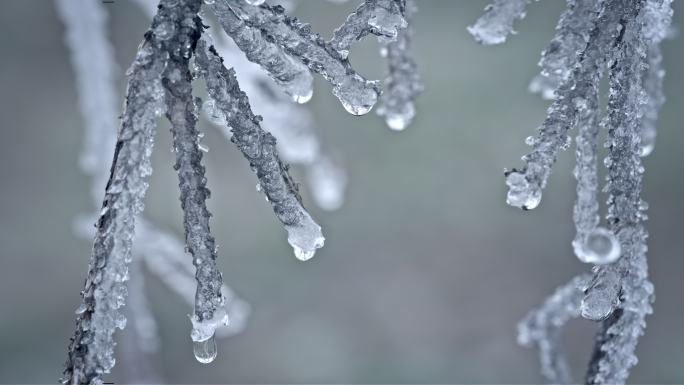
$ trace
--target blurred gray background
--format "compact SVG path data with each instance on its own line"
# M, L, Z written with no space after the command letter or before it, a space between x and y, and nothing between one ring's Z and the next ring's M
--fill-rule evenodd
M587 268L572 255L573 151L562 153L539 208L528 213L508 207L504 201L503 168L520 165L519 157L528 149L523 141L542 121L548 103L527 92L528 81L536 74L540 52L547 45L565 1L550 0L531 5L516 34L504 46L482 47L473 42L465 28L479 16L487 1L418 0L415 51L427 91L419 99L416 123L400 134L389 131L374 113L361 117L348 116L320 78L310 108L318 119L320 135L336 147L347 168L350 180L346 204L333 214L316 209L304 190L304 199L324 228L326 245L311 262L297 262L268 204L254 190L256 180L240 153L217 132L208 127L205 141L212 149L205 158L211 191L212 228L220 246L220 263L226 282L254 308L245 333L219 341L219 356L213 364L201 365L193 358L189 334L191 309L152 276L146 280L154 313L158 317L163 346L155 362L169 383L541 383L536 352L516 345L515 323L557 286ZM89 181L77 168L83 130L68 52L63 42L63 29L50 0L0 0L0 86L0 165L0 383L54 383L61 372L92 245L73 235L73 217L90 211ZM656 151L646 159L645 198L650 204L649 239L650 272L656 288L655 314L649 317L647 333L638 346L639 363L629 380L634 383L684 383L684 321L682 235L684 183L682 179L684 48L681 37L664 44L667 103L662 111ZM160 126L153 168L145 215L181 236L182 224L167 124ZM125 84L122 77L148 24L142 11L126 0L109 4L110 34L116 49L121 93ZM317 0L304 0L296 13L326 37L358 3L337 5ZM575 374L581 377L592 346L593 324L577 320L568 327L565 337ZM385 71L372 38L352 50L351 62L368 78L382 78ZM121 359L109 380L126 383L126 367ZM675 2L675 24L681 25L682 2Z

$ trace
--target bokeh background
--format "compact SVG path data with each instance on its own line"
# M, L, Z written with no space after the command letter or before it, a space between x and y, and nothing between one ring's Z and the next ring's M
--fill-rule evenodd
M316 93L309 106L318 119L320 135L334 146L350 174L346 204L336 213L317 210L304 190L304 199L324 228L327 245L305 264L294 259L283 230L260 194L254 193L255 178L239 152L212 128L205 125L210 151L205 158L211 191L212 228L220 246L220 264L226 282L254 308L245 332L219 342L219 356L213 364L203 366L193 359L189 330L190 307L153 277L146 279L152 309L158 319L163 346L153 363L170 383L541 383L536 352L516 345L515 323L556 287L587 268L572 255L573 151L561 154L539 209L526 213L505 205L502 168L516 166L527 148L523 141L542 120L548 103L527 92L528 81L536 74L539 55L550 39L565 2L558 0L535 3L506 45L486 48L474 43L465 28L479 16L487 1L417 0L415 51L426 89L419 101L416 123L401 134L389 131L374 113L359 118L346 114L323 81L317 78ZM73 235L74 217L90 211L89 182L76 165L83 131L68 52L63 42L64 29L50 0L0 0L0 117L0 383L54 383L60 375L92 246ZM683 219L684 215L682 168L684 77L684 45L681 38L664 43L667 103L662 110L656 151L647 158L644 195L650 206L648 223L650 270L657 294L655 309L637 351L640 361L629 380L634 383L684 383ZM145 215L180 236L182 225L167 124L160 127ZM111 38L116 48L120 91L124 88L123 70L129 65L148 22L142 11L126 0L108 4ZM327 37L355 6L355 1L339 5L317 0L305 0L295 13ZM577 379L581 377L592 346L593 324L579 320L571 323L564 336ZM375 39L368 39L352 50L351 61L368 78L383 78L384 68ZM126 361L121 359L109 379L124 384L127 380ZM682 25L682 3L675 2L675 24Z

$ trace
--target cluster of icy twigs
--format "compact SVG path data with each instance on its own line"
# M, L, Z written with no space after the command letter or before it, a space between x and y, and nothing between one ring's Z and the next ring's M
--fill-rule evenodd
M77 310L77 328L71 342L63 382L74 384L99 383L114 365L114 330L125 326L127 320L120 312L129 291L126 287L133 253L180 295L194 302L192 337L195 355L200 362L210 362L216 357L215 333L226 330L230 333L239 331L247 313L247 305L232 295L217 268L216 244L210 232L206 200L209 196L202 161L202 134L196 129L200 107L244 155L258 179L258 190L264 193L275 214L288 233L288 240L300 260L308 260L324 242L320 227L303 207L297 184L291 179L283 159L306 166L315 201L324 209L334 209L340 206L346 176L329 156L324 155L312 130L312 120L306 110L284 105L291 102L305 103L312 97L313 72L320 74L332 85L332 91L347 111L358 116L369 112L380 98L379 112L391 129L403 130L415 116L414 99L422 90L409 50L411 38L410 21L415 8L411 0L365 0L327 42L311 31L310 26L288 16L282 6L251 0L161 0L156 8L149 7L151 1L137 1L154 17L129 70L124 109L117 132L113 84L113 55L104 33L105 15L97 1L55 0L67 28L67 40L76 70L80 103L87 130L85 150L81 160L82 169L93 178L92 196L97 202L105 185L105 195L95 227L93 251L82 296L84 301ZM164 113L171 125L185 231L186 250L191 254L195 277L178 241L140 218L158 117ZM389 66L383 94L379 82L365 79L353 69L347 57L352 43L370 34L377 36ZM130 287L135 329L149 348L155 345L154 323L138 284ZM225 67L221 55L234 58L239 51L263 69L274 82L264 81L263 74L245 65L244 81L267 120L253 113L246 94L240 89L235 70ZM209 37L211 18L200 14L203 5L210 10L235 48L219 35ZM199 77L204 81L209 98L204 104L193 93L193 82ZM114 152L108 179L105 172L111 147ZM274 84L288 95L285 99ZM230 321L230 328L218 329Z
M657 115L664 101L662 90L664 73L661 62L660 43L667 36L672 16L671 0L567 0L568 6L558 21L555 36L540 58L541 74L532 81L529 89L553 100L547 116L535 135L525 141L533 150L523 157L525 167L505 172L508 187L507 204L525 209L533 209L540 203L542 192L559 151L570 146L569 130L577 126L575 176L577 180L577 199L574 210L576 234L572 249L581 261L595 265L591 274L579 276L560 288L537 309L531 312L519 325L520 343L538 346L544 375L553 383L571 383L570 370L559 345L560 328L571 318L580 316L600 323L586 379L590 384L618 384L626 381L631 367L636 364L635 347L645 327L645 315L652 313L653 287L647 276L646 245L647 234L642 223L646 218L647 204L640 198L643 169L641 158L653 151ZM532 0L495 0L484 15L468 30L483 44L501 44L511 32L514 20L524 17L526 7ZM607 228L599 226L597 191L597 150L602 132L606 135L605 146L609 151L604 163L608 173L605 190L608 194ZM609 84L607 111L604 117L599 116L599 82L605 73Z

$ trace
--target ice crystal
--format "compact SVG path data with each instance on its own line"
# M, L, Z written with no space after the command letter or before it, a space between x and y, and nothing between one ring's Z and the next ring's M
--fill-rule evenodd
M573 214L576 230L573 248L579 260L595 265L591 279L578 278L560 289L524 321L521 328L521 343L535 342L540 350L543 372L554 383L570 382L565 362L556 357L559 350L556 331L570 315L601 322L587 376L587 384L620 384L626 381L630 369L637 361L634 350L645 326L645 316L652 312L653 285L648 281L646 257L646 231L643 226L647 205L640 197L643 171L641 158L653 150L657 114L664 101L662 90L663 71L659 44L666 37L671 19L671 0L568 0L568 8L561 17L552 42L542 55L540 75L533 80L529 89L553 100L545 120L536 135L525 140L534 150L523 157L525 168L506 172L506 183L509 187L507 204L525 209L537 207L558 151L569 146L569 129L578 127L575 174L578 195ZM526 1L495 2L470 31L483 43L500 43L511 30L511 21L523 14ZM607 227L601 227L597 197L597 152L599 131L606 129L609 155L603 163L608 170L606 190L609 194ZM609 87L607 112L604 119L600 119L598 84L605 71L608 75ZM567 304L563 317L549 321L549 314L557 315L558 304ZM578 280L585 281L581 293L573 289ZM537 326L553 323L553 331Z

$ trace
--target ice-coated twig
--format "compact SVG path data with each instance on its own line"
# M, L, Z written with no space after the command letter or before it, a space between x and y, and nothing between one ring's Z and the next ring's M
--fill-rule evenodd
M174 236L154 227L151 223L141 220L137 227L134 253L141 256L150 272L160 279L170 289L176 292L187 304L194 305L196 284L194 277L195 269L184 250L184 244ZM231 289L223 284L221 291L224 302L224 308L230 322L228 326L217 329L215 334L219 337L225 337L239 333L243 330L250 311L249 305L244 301L236 296Z
M151 173L150 158L157 117L163 110L161 76L167 61L167 52L178 46L179 40L174 38L163 40L152 31L164 23L178 22L184 8L161 7L152 24L152 29L147 32L129 72L129 80L121 127L118 133L113 162L97 227L89 269L83 292L83 302L78 311L76 332L70 343L63 382L74 384L98 383L102 375L109 372L114 364L113 352L114 348L113 334L116 328L124 328L125 318L118 309L124 304L126 293L125 282L128 278L128 264L131 259L131 249L135 219L142 210L143 198L147 188L146 177Z
M221 295L222 277L216 262L217 257L215 241L210 232L209 224L210 214L206 206L206 199L211 195L207 187L199 141L200 135L196 127L198 108L198 101L192 96L192 75L189 68L189 61L202 29L198 14L201 2L193 1L186 9L180 23L165 25L170 31L164 32L171 34L177 29L176 33L181 41L180 50L172 51L163 76L162 81L165 91L167 109L166 115L171 124L176 162L174 166L178 173L186 243L196 269L197 288L195 298L194 314L191 319L193 324L191 336L195 343L205 342L214 337L216 328L228 323L228 317L223 307L224 301Z
M587 94L587 99L581 104L577 102L578 114L577 123L579 130L576 140L576 165L574 171L574 175L577 181L577 198L573 212L573 218L576 229L576 235L572 243L575 255L584 263L605 264L614 262L620 255L620 247L616 237L612 232L602 227L597 227L600 221L597 194L598 187L597 166L597 154L599 125L597 116L599 112L598 93L598 85L594 85Z
M648 279L648 269L646 257L646 243L647 233L642 224L647 206L640 196L642 185L643 168L641 158L641 131L643 127L643 116L640 112L643 107L646 93L641 75L646 64L649 44L658 44L661 39L656 31L666 31L671 21L671 0L646 0L640 14L626 25L622 45L622 55L616 62L611 70L608 125L609 133L608 191L609 201L608 219L621 244L623 256L616 263L597 268L595 281L587 290L583 306L591 307L590 296L601 295L603 286L615 285L620 288L618 309L604 322L597 337L594 352L587 377L587 384L621 384L625 382L631 369L636 363L635 349L639 338L644 332L646 315L652 313L653 285ZM659 17L651 18L654 13Z
M534 209L539 203L547 180L559 150L567 148L571 142L567 132L577 123L579 113L597 86L607 65L615 56L619 50L618 40L620 40L623 22L638 13L641 7L641 1L616 0L606 0L597 21L592 30L586 47L580 54L580 58L571 75L557 90L557 97L549 108L547 116L536 135L527 140L533 148L532 152L522 157L526 164L525 168L521 170L514 169L506 173L506 182L509 187L507 204L525 209Z
M571 281L560 287L537 308L529 312L525 318L518 324L518 342L525 346L534 346L538 348L543 375L553 384L569 384L573 382L567 361L562 349L560 339L563 326L570 320L579 316L581 300L583 296L583 289L586 285L591 275L586 274L575 277Z
M280 92L275 84L257 64L249 62L236 47L227 41L228 36L215 36L214 47L221 57L231 63L242 88L249 97L254 113L263 117L262 128L276 137L278 151L282 160L289 163L303 166L306 171L308 187L317 206L325 210L336 210L343 204L347 180L346 172L338 162L334 162L323 148L316 134L314 118L305 106L293 104L291 100ZM204 104L204 110L215 125L228 138L232 137L232 133L226 122L224 113L216 107L213 100L207 100ZM213 23L209 20L204 20L212 32L226 35L223 31L212 27Z
M406 0L404 7L404 17L406 21L406 27L399 30L394 40L385 42L381 50L382 56L387 57L389 73L384 84L384 91L380 100L381 104L377 111L379 116L383 116L386 123L392 130L402 130L410 124L415 115L415 108L414 101L423 90L423 85L420 79L415 61L412 56L411 51L412 36L413 32L412 26L413 16L417 10L414 0Z
M322 247L324 242L320 227L303 207L295 182L291 179L287 167L278 157L275 138L260 127L261 118L253 114L245 93L240 90L233 70L226 69L211 43L201 38L198 44L196 55L196 63L205 79L209 95L223 112L233 133L231 140L249 161L259 180L259 187L264 193L271 204L276 215L283 224L288 233L288 239L298 259L307 260L313 256L317 248Z
M556 90L570 75L579 58L578 54L583 51L590 37L590 33L596 22L601 5L606 0L567 0L567 8L562 14L556 27L556 34L542 54L539 65L542 69L540 74L535 77L530 84L530 91L541 94L544 99L554 99Z
M391 41L396 40L400 31L407 27L407 21L404 16L406 4L406 0L365 0L355 11L348 16L343 24L334 31L333 36L328 44L343 57L347 57L352 44L369 34L377 35L380 41Z
M509 34L515 34L513 27L514 20L524 18L526 14L526 7L533 0L495 0L485 8L485 14L478 19L473 26L468 27L468 30L479 43L486 45L500 44L504 42Z
M318 73L333 85L333 94L337 97L348 112L354 115L362 115L369 112L375 104L381 92L377 81L369 81L354 71L348 60L341 55L318 35L313 33L310 26L286 15L282 7L265 4L253 6L241 1L216 0L211 7L225 31L233 38L243 51L251 51L255 53L249 59L260 64L270 72L267 60L273 60L273 47L280 47L289 56L308 66L311 71Z
M245 54L250 61L260 64L286 93L291 96L293 100L299 103L309 102L313 94L313 77L308 67L288 54L281 46L269 40L267 36L263 36L261 29L250 26L233 8L233 6L244 5L242 1L234 1L230 4L225 0L217 0L214 5L214 10L225 32L232 38L235 43ZM256 8L248 3L247 8Z

